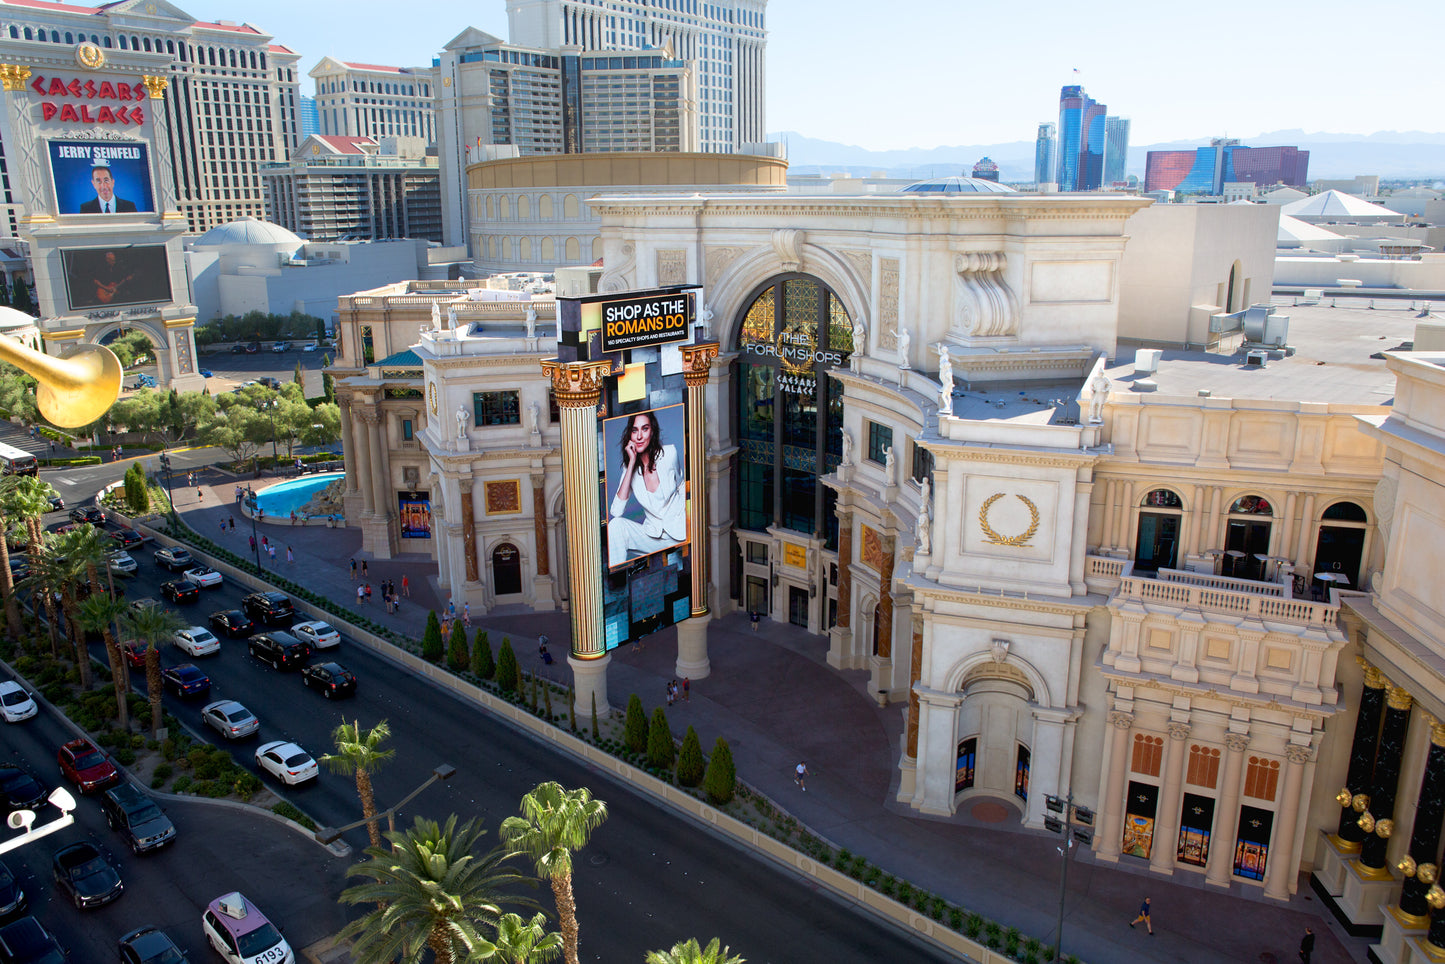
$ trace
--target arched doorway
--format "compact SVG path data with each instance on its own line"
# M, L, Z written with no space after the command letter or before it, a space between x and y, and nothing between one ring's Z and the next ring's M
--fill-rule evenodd
M1368 522L1364 509L1353 502L1337 502L1327 507L1323 513L1314 555L1316 571L1333 572L1349 580L1344 586L1355 588L1360 587L1361 567Z
M1027 801L1031 755L1029 747L1033 739L1032 706L1036 695L1022 669L1005 662L989 661L978 666L965 677L962 687L964 698L959 710L956 736L958 751L955 779L955 793L985 794L1002 802L1011 800L1016 807Z
M1230 507L1226 533L1224 561L1222 565L1223 575L1252 580L1261 580L1266 562L1262 557L1268 556L1272 526L1272 506L1265 498L1255 495L1247 495L1239 498Z
M1183 504L1179 496L1171 490L1160 488L1146 494L1141 504L1136 535L1134 572L1156 572L1161 568L1176 568Z
M491 555L492 584L495 595L499 597L522 592L521 556L516 546L510 542L497 545Z

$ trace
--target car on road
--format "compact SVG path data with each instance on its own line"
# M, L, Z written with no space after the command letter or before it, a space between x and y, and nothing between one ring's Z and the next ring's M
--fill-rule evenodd
M310 649L306 644L288 633L280 631L272 631L251 636L248 642L248 651L250 655L278 670L290 669L303 665L310 655Z
M24 554L11 553L9 557L9 566L12 580L18 581L27 577L30 572L28 557Z
M145 654L148 648L148 644L138 640L126 640L121 645L122 655L127 665L134 669L143 669L145 664Z
M160 601L152 597L145 597L131 601L129 605L130 609L135 612L139 612L162 606Z
M312 756L295 743L284 741L276 741L259 746L255 754L256 765L287 785L294 785L316 778L319 772L318 764Z
M260 349L260 345L258 341L251 343L244 344L244 352L250 354L259 353Z
M182 663L163 669L162 674L163 688L181 698L202 697L209 695L212 686L210 678L192 663Z
M292 349L292 344L288 341L278 341L273 345L271 349L273 353L284 353Z
M138 570L138 563L125 549L111 551L107 558L107 564L109 571L117 575L127 576L135 574Z
M226 610L211 613L208 618L209 627L214 631L222 635L233 638L249 636L254 629L255 623L244 613L239 610Z
M230 352L233 354L242 354L247 353L247 349L245 345L240 344L236 344L231 347Z
M0 960L10 964L64 964L68 959L66 953L54 936L48 933L36 918L27 915L0 929Z
M34 810L45 803L48 792L34 777L19 764L15 762L0 763L0 804L4 805L6 813L21 809Z
M54 531L55 534L62 534L77 530L86 523L80 522L71 522L58 526Z
M134 930L119 938L118 951L121 964L189 964L187 957L167 934L155 926L147 925Z
M201 588L219 588L224 581L221 573L207 566L197 566L187 570L183 574L184 579L195 584Z
M133 783L127 782L107 790L100 800L102 810L111 829L122 833L134 853L139 854L157 850L174 841L177 834L175 826L155 802Z
M161 585L160 590L162 597L176 604L183 604L196 602L199 598L199 587L195 584L183 579L167 582Z
M203 932L212 947L227 964L295 964L295 954L277 928L262 914L260 910L239 892L232 892L217 898L209 904L203 916Z
M252 593L244 597L242 604L243 611L254 620L267 625L288 624L294 617L294 611L290 598L283 593L273 591Z
M259 385L278 390L282 387L282 382L278 378L271 376L261 376L256 380Z
M220 652L220 641L215 635L205 628L200 626L193 626L173 633L172 644L192 657L216 654Z
M88 739L77 738L62 745L58 752L58 761L63 778L75 784L82 794L92 793L110 786L120 781L120 774L114 763Z
M301 351L309 353L318 351L320 346L315 341L302 346Z
M19 682L7 681L0 682L0 714L7 723L16 723L35 717L39 708L30 694Z
M147 537L128 527L121 527L107 532L108 537L119 545L121 549L129 550L144 543Z
M224 737L231 740L240 739L255 733L259 726L259 720L239 702L232 700L222 700L207 705L202 712L202 719Z
M88 522L102 528L106 522L106 517L103 511L95 506L74 507L67 516L73 521L80 523Z
M153 555L154 561L160 566L172 572L182 572L200 564L193 558L188 549L181 546L174 547L164 547L155 551Z
M294 624L290 630L292 634L316 651L332 648L339 646L341 641L340 633L326 622L322 621L308 621Z
M28 903L28 898L19 882L10 870L4 863L0 863L0 920L6 920L24 911Z
M354 695L357 688L357 680L354 674L338 663L326 662L305 667L302 671L303 682L307 687L320 690L327 699Z
M64 510L66 505L65 501L58 495L53 495L48 497L48 502L50 507L49 511L57 511Z
M207 378L213 377L213 372L208 369L202 368L198 370L202 377Z
M55 852L52 863L53 875L58 886L71 900L78 909L102 906L120 897L124 890L124 884L118 871L98 848L91 843L82 841L62 848Z

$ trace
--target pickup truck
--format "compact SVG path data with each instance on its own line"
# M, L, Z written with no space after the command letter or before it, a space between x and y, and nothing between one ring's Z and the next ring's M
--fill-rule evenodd
M109 826L123 835L134 853L139 854L157 850L173 842L176 836L176 829L171 821L152 800L133 783L126 783L106 791L101 800L101 807Z

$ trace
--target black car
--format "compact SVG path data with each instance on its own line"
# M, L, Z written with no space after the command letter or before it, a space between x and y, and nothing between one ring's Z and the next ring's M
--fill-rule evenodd
M43 804L47 797L48 791L25 770L16 763L0 763L0 800L6 808L6 812L23 809L35 809Z
M320 690L327 699L354 695L357 688L357 678L339 663L327 662L305 667L302 671L303 681L307 687Z
M250 635L255 627L254 622L244 613L239 610L213 612L208 618L209 628L218 635L234 638L240 638Z
M189 964L188 959L166 933L153 926L147 925L130 932L119 939L119 956L122 964Z
M177 831L171 821L160 809L155 802L132 783L124 783L105 792L100 801L102 810L111 829L122 833L134 853L139 854L156 850L174 841Z
M4 920L24 911L28 903L27 897L14 875L4 863L0 863L0 920Z
M248 645L248 652L254 657L278 670L289 669L302 665L311 654L310 647L288 633L276 631L251 636Z
M143 536L131 528L120 528L109 531L107 535L118 544L120 548L129 549L142 544L145 540Z
M73 508L68 515L72 521L80 523L88 522L96 526L103 527L106 521L105 513L95 506L86 506Z
M160 566L172 572L180 572L196 567L198 563L186 548L182 546L160 548L153 553L153 560Z
M236 344L231 347L230 352L233 354L244 354L247 350L245 346L241 344Z
M200 592L198 585L183 579L169 582L162 584L160 588L160 594L171 602L179 604L196 602L199 598Z
M64 950L55 938L32 916L26 916L0 929L0 960L8 964L64 964L68 959Z
M67 894L78 909L101 906L118 898L123 892L124 886L118 871L95 846L87 842L81 842L62 848L55 852L52 864L55 883Z
M65 502L60 496L56 495L48 496L48 502L50 506L50 511L60 511L65 509Z
M295 616L290 598L283 593L277 592L260 592L250 594L243 598L242 606L244 613L257 621L267 625L288 624Z
M192 663L184 663L165 668L162 673L164 688L179 697L185 698L209 695L211 687L211 679Z

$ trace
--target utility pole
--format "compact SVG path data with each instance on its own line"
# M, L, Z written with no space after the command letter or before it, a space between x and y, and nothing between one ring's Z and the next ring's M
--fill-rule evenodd
M1065 798L1049 795L1045 799L1045 809L1053 813L1063 813L1063 820L1046 815L1044 821L1046 830L1062 835L1063 845L1058 849L1061 854L1061 877L1059 893L1059 903L1053 961L1058 962L1063 961L1062 938L1069 865L1076 842L1088 846L1093 839L1094 812L1087 808L1075 805L1071 787Z

